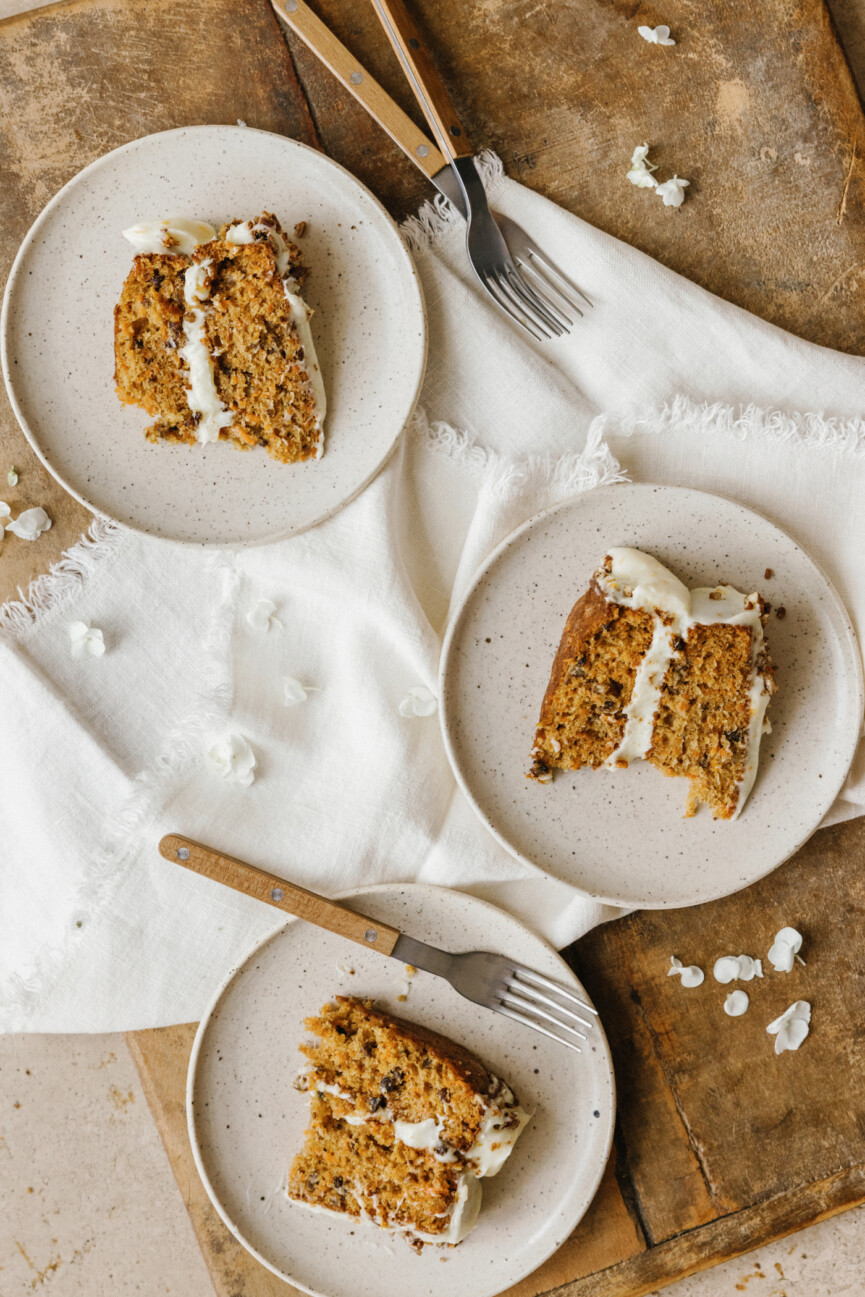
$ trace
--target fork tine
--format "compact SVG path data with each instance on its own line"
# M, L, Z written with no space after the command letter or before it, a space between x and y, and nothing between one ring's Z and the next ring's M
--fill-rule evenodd
M578 1053L583 1052L577 1044L552 1032L540 1023L533 1020L525 1015L502 1004L493 1006L496 1011L541 1033L549 1038L574 1050Z
M514 265L507 271L507 276L514 288L524 299L529 300L537 307L545 310L558 324L562 333L568 333L573 326L573 320L544 295L533 287L533 286Z
M593 1006L582 1000L577 996L564 984L557 982L521 965L514 965L514 975L519 976L521 980L534 984L570 1000L581 1008L597 1017L599 1012Z
M534 1015L550 1023L559 1030L570 1033L582 1040L587 1040L586 1035L554 1015L547 1012L529 999L514 993L514 987L505 988L500 1001L525 1012Z
M531 283L532 279L528 279L529 275L540 282L544 292L548 294L552 292L570 309L576 312L579 317L583 319L584 313L573 297L569 297L554 280L543 268L528 256L516 256L515 259L526 282Z
M497 302L502 310L518 323L538 341L544 341L553 335L542 321L536 319L528 314L520 302L511 300L503 291L493 275L481 276L481 281L486 289Z
M544 271L558 279L568 291L578 294L589 307L593 306L593 302L578 286L568 279L558 267L537 245L533 245L531 251L531 257L537 261Z
M504 290L509 292L515 299L523 304L523 309L531 308L536 315L540 316L555 336L562 336L567 330L558 319L537 296L529 293L526 288L524 282L512 267L501 267L497 273L497 280Z
M518 984L517 988L529 1001L542 1003L556 1010L561 1014L565 1014L589 1028L594 1025L592 1021L582 1017L571 1009L547 996L533 987L529 988L527 984L521 982L518 973L514 975ZM512 983L508 989L513 990L515 985Z
M546 339L557 336L553 326L542 313L531 309L520 299L507 282L502 271L498 270L491 275L491 281L498 291L499 299L512 316L516 311L523 315L528 314L537 327L541 329Z

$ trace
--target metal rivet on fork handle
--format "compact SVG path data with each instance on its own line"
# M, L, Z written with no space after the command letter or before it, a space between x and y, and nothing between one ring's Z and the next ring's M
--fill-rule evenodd
M185 847L182 847L177 850L177 858L181 860L187 860L190 854L189 849Z
M377 939L377 931L373 929L367 929L364 934L364 939L370 943L374 943Z

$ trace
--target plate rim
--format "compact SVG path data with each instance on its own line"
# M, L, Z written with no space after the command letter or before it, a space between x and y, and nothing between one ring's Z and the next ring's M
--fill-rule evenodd
M286 922L259 942L236 964L231 967L212 996L196 1030L187 1068L185 1092L185 1108L187 1131L196 1169L210 1201L220 1218L239 1243L269 1271L312 1297L333 1297L320 1289L312 1288L281 1270L248 1241L222 1205L205 1167L195 1128L194 1091L198 1064L208 1024L223 995L239 972L249 964L264 947L294 925L305 921L295 916L286 915ZM569 980L573 981L591 1003L592 999L576 974L552 945L521 918L486 900L459 889L425 883L405 882L385 882L340 891L333 894L333 900L350 900L396 890L409 890L420 895L431 893L458 896L474 907L494 912L517 924L552 953ZM545 1255L509 1281L509 1286L518 1283L546 1262L573 1232L595 1199L607 1168L612 1150L618 1107L617 1081L610 1046L602 1020L599 1014L596 1019L601 1054L605 1060L611 1089L611 1101L604 1134L604 1153L593 1179L589 1196L580 1214L568 1225L561 1242L555 1243ZM495 1297L501 1290L497 1285L486 1297Z
M766 877L792 857L815 833L837 797L847 778L860 742L865 711L865 675L860 644L852 619L836 588L823 567L802 544L783 527L761 512L727 495L672 483L644 482L613 483L577 493L537 513L514 529L495 547L476 571L449 619L443 639L437 682L440 730L451 770L459 787L472 809L496 841L521 863L564 882L579 894L596 902L632 910L644 909L661 911L684 908L717 900L745 889ZM572 881L550 873L547 869L523 854L492 823L471 792L458 762L450 726L447 680L453 646L461 619L482 580L498 560L526 531L565 509L582 506L602 492L636 489L650 491L682 491L724 502L756 517L779 532L804 555L820 575L842 621L847 635L844 647L852 663L856 701L856 728L851 730L850 751L837 784L827 784L833 791L817 822L781 860L777 860L757 875L729 891L713 892L699 899L676 902L599 895Z
M301 535L328 520L358 497L382 470L394 452L417 407L427 368L429 345L429 317L419 273L397 224L378 197L350 171L321 150L277 132L226 123L202 123L172 128L140 136L102 154L71 176L40 210L21 241L9 271L0 308L0 363L7 395L17 422L29 445L43 466L60 486L94 516L156 541L209 550L229 548L257 548ZM24 414L16 395L9 352L9 330L12 299L27 256L42 226L61 203L69 190L81 183L92 173L145 142L191 133L224 131L264 136L313 155L346 177L372 201L396 237L397 248L408 270L408 278L414 287L422 342L416 379L405 417L378 462L353 492L303 525L256 539L193 540L169 536L148 530L140 525L118 520L95 505L65 479L49 460Z

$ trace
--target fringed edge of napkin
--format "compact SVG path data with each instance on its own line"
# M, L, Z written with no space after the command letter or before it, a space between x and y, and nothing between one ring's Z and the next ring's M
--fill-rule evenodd
M45 619L62 612L81 594L83 586L96 570L120 555L132 533L118 524L105 519L95 518L84 537L63 554L60 560L50 567L49 571L31 582L26 593L19 589L19 599L11 600L0 606L0 633L20 642Z
M125 878L142 846L142 834L158 813L171 786L200 759L206 741L229 714L233 699L231 639L235 618L239 579L231 556L215 552L204 559L210 570L222 575L222 593L207 631L199 643L199 685L183 716L164 737L160 751L151 764L133 779L131 789L109 818L99 850L87 861L76 896L72 922L66 936L54 945L45 947L36 955L31 969L12 973L0 985L0 1031L25 1031L29 1014L50 991L82 930L95 922ZM96 521L91 527L87 538L76 544L50 572L33 583L25 598L0 610L17 632L32 630L49 614L59 611L80 593L82 584L106 558L113 559L122 551L121 540L132 533L121 527Z
M736 406L719 403L696 403L684 396L679 396L661 407L602 414L593 419L589 432L589 438L658 434L670 429L678 429L699 435L728 434L740 441L763 439L810 450L827 448L837 452L857 455L865 453L865 420L794 411L790 413L762 408L752 404Z
M398 226L410 251L414 252L435 242L451 231L465 226L463 219L445 197L440 193L422 205L417 214L407 218ZM493 150L485 150L474 158L487 194L492 195L505 177L503 162Z

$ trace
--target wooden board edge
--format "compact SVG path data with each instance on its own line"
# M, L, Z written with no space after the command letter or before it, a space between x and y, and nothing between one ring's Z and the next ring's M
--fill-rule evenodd
M727 1261L865 1203L865 1162L843 1169L821 1181L803 1185L723 1217L650 1248L632 1259L548 1291L538 1297L646 1297L658 1289Z
M125 1041L139 1076L150 1111L159 1134L212 1284L215 1297L301 1297L299 1291L269 1271L246 1250L225 1225L212 1204L197 1172L187 1131L185 1104L185 1077L197 1023L125 1033Z

